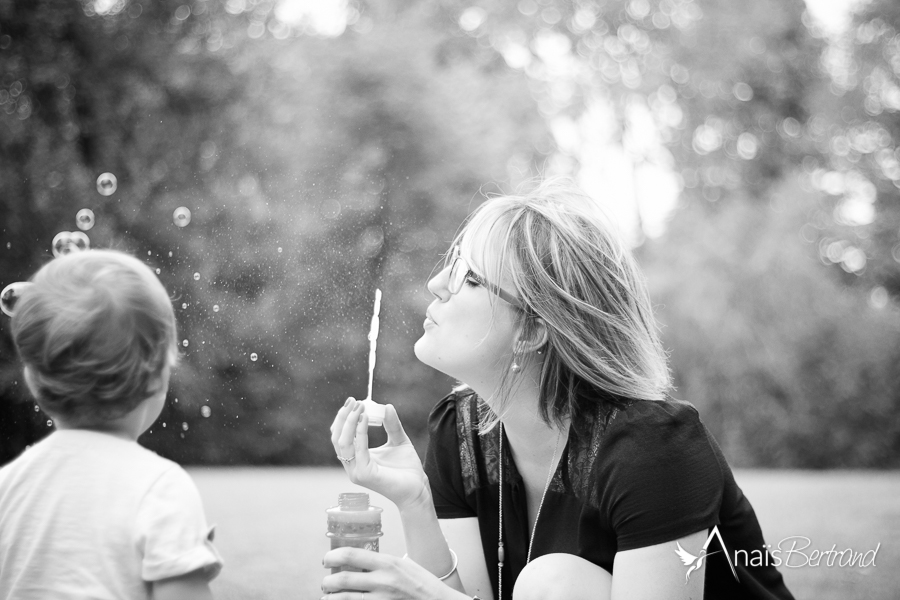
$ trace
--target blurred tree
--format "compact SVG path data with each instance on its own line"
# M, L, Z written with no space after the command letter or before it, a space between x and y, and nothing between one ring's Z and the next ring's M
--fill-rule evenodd
M822 67L830 77L829 93L821 96L816 107L817 142L823 157L818 168L811 173L811 181L817 189L838 200L830 220L817 225L823 261L853 275L844 277L847 283L870 290L878 304L883 305L900 294L900 142L900 6L893 2L875 1L865 4L854 18L851 27L831 42L822 57Z
M21 3L0 2L0 157L0 199L3 203L5 252L0 259L4 282L24 279L50 256L50 242L57 231L75 229L75 213L82 207L92 208L100 219L90 234L95 245L135 247L152 243L152 235L144 220L168 182L189 189L190 171L183 167L182 134L210 125L204 109L227 96L227 80L220 78L224 65L214 57L194 57L171 51L169 44L183 38L174 3L118 4L108 7L108 16L96 16L93 4L52 1ZM0 447L0 461L8 458L49 429L46 415L36 415L22 387L8 335L3 335L0 380L3 438ZM105 170L118 174L118 194L106 198L96 193L94 180ZM190 87L178 78L194 72ZM168 173L167 159L173 163L175 173ZM117 234L128 230L127 240Z
M820 197L794 179L774 189L769 204L742 203L709 217L686 218L703 209L690 205L673 223L664 244L649 245L645 261L666 340L673 349L671 360L677 387L675 396L693 401L735 465L819 468L832 467L896 467L900 462L900 427L893 417L900 405L900 375L894 366L900 358L900 330L896 311L872 306L865 290L847 286L820 264L817 243L798 234L812 213L819 211Z
M900 350L897 313L876 281L895 282L896 262L885 258L897 238L896 202L878 202L878 224L869 210L875 197L871 165L878 164L879 198L896 195L890 174L900 176L891 136L896 89L896 6L874 2L843 44L831 45L806 11L803 1L746 3L697 0L630 0L620 3L531 1L514 4L486 0L453 6L461 28L534 81L542 114L551 124L558 146L546 166L551 172L596 169L595 164L579 164L584 138L603 136L619 143L641 177L642 165L653 164L675 171L681 188L680 207L673 212L668 234L638 249L654 283L655 299L662 303L666 342L673 350L673 366L682 397L697 403L732 460L741 465L848 466L893 466L900 455L897 429L883 420L899 407L892 367ZM866 268L880 243L880 276ZM856 99L850 92L869 74ZM866 107L868 122L853 119ZM864 431L870 437L864 445L855 441Z
M176 304L184 353L164 415L142 442L177 461L217 463L323 463L333 460L326 430L342 398L365 394L369 319L375 287L385 292L374 395L396 403L416 443L423 444L425 415L450 382L417 362L411 352L427 301L422 284L486 180L507 191L534 172L570 172L598 167L579 163L586 138L610 138L622 147L641 179L651 164L671 172L683 193L666 235L639 247L664 322L680 396L696 403L736 464L821 467L897 465L900 435L889 417L899 404L893 366L900 347L893 296L898 288L897 129L897 7L873 1L846 37L829 41L810 19L802 2L682 0L463 2L422 3L376 0L349 5L344 19L326 27L309 15L289 15L275 0L69 2L0 0L0 198L4 212L0 267L3 283L24 279L47 258L54 233L71 228L78 208L94 209L93 245L128 249L157 267ZM50 429L23 392L8 334L0 335L0 463ZM118 175L118 190L107 198L94 193L96 177L107 170ZM178 228L171 219L178 206L192 210L191 224Z
M433 8L371 4L358 27L332 39L304 33L277 18L273 3L118 3L95 15L98 4L68 4L59 12L53 2L38 2L26 12L10 4L2 5L7 76L3 126L19 137L5 136L3 183L24 187L31 169L41 184L35 189L6 190L8 251L3 280L23 279L46 259L54 232L70 227L78 207L91 207L98 223L90 232L94 246L124 248L148 259L175 298L185 356L173 380L169 406L142 443L180 461L226 463L313 463L333 460L327 428L343 397L365 395L368 320L375 286L386 293L375 397L398 404L419 444L423 442L425 414L451 383L416 361L411 352L427 301L421 287L484 181L506 179L508 156L527 154L546 133L520 75L475 60L461 51L457 31L436 28ZM3 461L48 428L20 391L8 335L4 335L3 374ZM26 100L51 71L51 93L77 99L78 110L64 111L69 104ZM118 175L118 192L107 198L95 195L93 180L103 170ZM12 139L59 153L27 155L11 144ZM178 206L191 209L190 224L176 228L172 214ZM4 160L16 152L23 164Z

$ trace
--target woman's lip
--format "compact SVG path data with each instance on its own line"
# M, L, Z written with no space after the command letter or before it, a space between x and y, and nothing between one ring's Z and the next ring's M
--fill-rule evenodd
M431 318L427 317L426 317L425 321L424 319L423 327L427 328L431 326L436 326L436 324Z
M437 324L435 320L433 318L430 313L426 311L426 320L431 322L431 323L436 325Z

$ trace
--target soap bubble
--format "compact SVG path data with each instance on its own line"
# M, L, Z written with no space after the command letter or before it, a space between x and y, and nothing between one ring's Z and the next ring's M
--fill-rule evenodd
M76 250L81 251L86 250L90 248L90 240L88 236L81 231L70 232L70 239Z
M0 293L0 309L6 315L11 317L14 315L16 304L21 297L23 292L29 288L32 284L31 282L17 282L7 285Z
M40 407L37 405L35 405L34 410L35 408L35 412L40 412Z
M188 208L184 207L178 207L173 213L173 221L176 226L181 227L185 227L190 223L191 219L191 212Z
M90 240L86 234L81 231L72 232L64 231L58 233L54 238L52 242L52 250L54 257L64 256L74 251L82 251L90 248Z
M186 339L184 339L182 343L183 347L188 347L189 345L189 341Z
M67 254L71 251L71 233L67 231L60 232L52 239L52 252L55 258Z
M200 413L204 418L208 418L211 414L211 410L209 406L207 406L203 405L200 409Z
M53 423L52 420L48 420L47 422L47 426L50 427L52 427Z
M219 305L214 305L213 307L213 311L215 312L219 312L220 308Z
M256 361L258 360L258 356L256 352L250 354L250 360L255 362Z
M278 247L277 250L278 253L282 253L283 251L282 247Z
M189 429L189 426L187 422L183 422L182 424L182 428L185 432L186 431Z
M187 303L182 303L182 309L187 309L188 305Z
M117 186L117 179L115 175L107 172L100 175L96 181L97 191L104 196L109 196L116 192Z
M193 276L193 278L195 281L199 281L200 280L200 276L199 272L195 272Z
M76 224L79 229L83 231L88 231L95 225L95 216L92 210L87 208L85 208L78 211L76 215Z

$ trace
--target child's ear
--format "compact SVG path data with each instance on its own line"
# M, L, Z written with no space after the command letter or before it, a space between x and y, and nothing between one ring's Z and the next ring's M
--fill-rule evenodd
M151 378L148 382L148 392L151 396L162 392L164 393L168 391L170 378L172 367L168 364L166 364L158 375Z
M23 371L24 375L25 382L28 389L34 398L37 399L38 395L37 391L38 389L35 383L33 374L31 369L29 366L25 366Z

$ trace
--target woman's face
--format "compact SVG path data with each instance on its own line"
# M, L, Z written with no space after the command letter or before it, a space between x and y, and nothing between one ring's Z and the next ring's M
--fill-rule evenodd
M492 393L511 357L518 332L515 308L495 296L486 288L468 276L456 294L451 294L448 288L450 267L447 266L428 282L427 287L436 298L427 309L423 335L414 345L415 354L420 361L472 387L481 394ZM480 240L478 236L466 234L460 245L460 253L473 271L482 278L494 271L492 261L499 255L491 240ZM515 296L515 290L508 281L493 282Z

